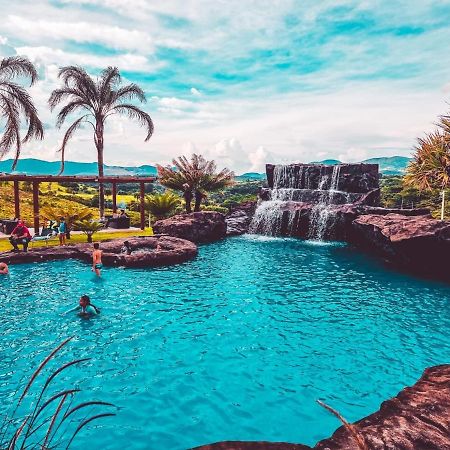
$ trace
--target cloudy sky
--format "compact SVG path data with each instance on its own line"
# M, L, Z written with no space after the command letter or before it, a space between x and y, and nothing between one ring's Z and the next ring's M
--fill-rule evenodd
M2 19L0 23L0 56L25 55L37 65L41 79L31 90L46 128L46 140L26 146L23 155L55 161L63 132L54 128L55 115L50 113L46 105L49 94L58 84L58 67L70 64L83 65L93 76L108 65L118 66L125 80L139 83L145 90L149 102L144 107L155 121L155 134L149 142L144 143L145 132L124 118L111 120L107 127L105 147L105 163L132 165L168 161L176 155L200 152L237 171L261 171L265 162L288 162L335 158L345 161L356 161L375 156L409 155L416 137L433 128L438 115L450 110L450 53L449 0L209 0L0 0ZM92 161L96 158L90 130L81 130L67 150L68 160Z

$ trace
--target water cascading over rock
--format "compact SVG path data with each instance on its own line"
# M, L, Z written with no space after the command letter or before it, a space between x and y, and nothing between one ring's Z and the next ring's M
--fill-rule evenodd
M267 180L269 188L261 189L259 202L250 227L250 233L278 236L295 236L318 240L342 238L343 223L347 220L353 220L356 216L355 209L363 205L377 206L379 202L379 185L378 164L344 164L334 165L310 164L292 164L290 165L266 165Z

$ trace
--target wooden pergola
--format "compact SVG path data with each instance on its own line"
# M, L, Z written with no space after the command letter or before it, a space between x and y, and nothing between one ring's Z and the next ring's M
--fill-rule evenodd
M31 183L33 195L33 205L34 227L36 233L40 227L39 204L39 184L42 182L54 182L58 183L67 182L112 184L112 197L113 209L117 208L117 185L130 183L139 184L140 188L140 225L141 229L145 229L145 211L144 207L145 201L145 185L148 183L153 183L157 177L121 176L106 176L102 177L94 176L58 176L40 175L34 176L6 174L0 174L0 182L4 181L13 182L15 213L15 217L20 217L20 195L19 182L26 182Z

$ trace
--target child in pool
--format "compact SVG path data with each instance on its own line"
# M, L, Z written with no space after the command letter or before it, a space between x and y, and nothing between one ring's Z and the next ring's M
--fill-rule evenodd
M7 264L2 262L1 264L0 262L0 274L5 274L5 275L9 273L9 269Z
M67 313L73 312L75 311L79 311L79 314L83 316L90 316L100 314L100 309L98 308L90 302L90 298L86 295L82 295L79 301L79 305L66 312Z
M102 261L102 252L99 248L99 243L94 243L94 248L92 256L93 260L92 272L93 270L99 278L101 275L101 270L103 266Z

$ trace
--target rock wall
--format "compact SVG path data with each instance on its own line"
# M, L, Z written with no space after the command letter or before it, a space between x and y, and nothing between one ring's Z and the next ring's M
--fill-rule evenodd
M322 178L326 175L331 176L333 172L334 165L312 164L293 164L285 166L278 166L271 164L266 164L266 173L269 188L273 189L274 187L283 188L309 189L314 190L318 189ZM340 164L339 183L339 190L351 193L366 193L374 189L379 189L379 176L377 164ZM286 174L277 175L276 170L281 167L285 168ZM273 182L278 180L277 184Z
M204 211L192 213L176 215L166 219L158 221L152 226L155 233L168 235L177 237L198 243L203 242L212 242L226 237L227 227L224 215L220 213L211 211Z

